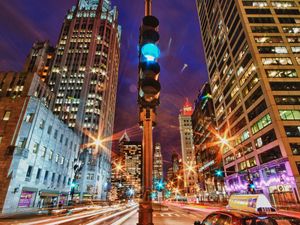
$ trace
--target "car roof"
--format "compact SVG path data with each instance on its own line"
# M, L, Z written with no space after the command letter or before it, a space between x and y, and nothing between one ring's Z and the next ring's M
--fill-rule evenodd
M213 213L210 214L225 214L240 218L249 217L255 217L259 215L252 213L243 211L233 210L219 210L221 211L216 211Z

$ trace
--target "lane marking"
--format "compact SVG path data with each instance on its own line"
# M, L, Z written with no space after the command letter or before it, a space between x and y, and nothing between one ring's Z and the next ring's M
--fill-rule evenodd
M110 225L120 225L130 218L131 217L138 212L138 209L136 209L130 213L127 214L119 220L112 224Z

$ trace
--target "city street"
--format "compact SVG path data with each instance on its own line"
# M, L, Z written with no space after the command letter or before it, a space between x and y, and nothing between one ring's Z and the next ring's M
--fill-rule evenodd
M45 224L49 225L62 224L70 224L74 225L79 224L89 224L87 225L102 224L108 225L110 224L115 225L119 224L130 225L136 224L138 222L138 218L137 205L132 205L131 207L117 206L111 208L95 209L91 208L86 211L74 214L64 214L53 216L43 216L38 218L16 219L4 219L0 220L0 224L15 224L38 225ZM205 208L196 208L188 207L178 204L168 204L167 207L163 207L162 210L154 210L153 215L154 224L165 225L193 224L194 221L203 219L205 215L217 209L218 208L203 207Z
M154 224L161 225L173 225L194 224L194 221L198 220L202 220L208 213L213 211L216 209L214 208L203 208L203 210L199 210L196 208L190 208L182 206L179 204L168 204L168 210L156 211L153 212L153 220ZM138 220L138 215L137 213L131 217L124 223L123 224L125 225L129 225L136 224Z
M44 216L39 217L33 216L26 218L4 219L0 220L0 224L15 224L38 225L46 224L49 225L68 224L77 225L81 224L94 225L98 224L111 225L133 225L138 223L138 205L135 204L125 206L118 205L111 207L92 207L88 208L82 212L72 214L70 213L63 213L59 215ZM154 224L161 225L178 225L185 224L183 225L193 224L197 220L202 220L210 213L220 210L225 210L225 207L219 207L211 205L202 205L175 203L165 202L162 207L156 208L154 206L153 219ZM299 218L300 218L300 213L292 211L278 210L278 213Z
M191 1L173 0L44 0L16 1L0 1L0 129L0 225L98 225L187 225L191 224L228 225L300 225L300 1L250 0Z
M70 224L74 225L79 224L85 224L89 225L100 224L113 224L120 219L131 212L137 210L137 204L130 204L126 205L120 205L101 207L96 207L98 206L93 207L85 208L87 207L80 208L80 211L78 210L79 208L75 208L66 212L62 209L63 210L56 210L57 215L45 216L39 216L35 215L27 216L24 213L24 216L15 216L14 218L0 219L0 224L15 224L38 225L45 224L49 225L64 224Z

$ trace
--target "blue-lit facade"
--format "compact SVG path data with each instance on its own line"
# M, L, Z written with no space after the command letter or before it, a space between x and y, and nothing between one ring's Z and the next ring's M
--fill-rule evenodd
M74 176L73 166L78 157L80 140L76 133L54 115L49 108L47 108L43 101L33 96L27 98L22 107L26 110L19 117L19 122L21 122L20 129L14 131L16 136L13 143L14 149L12 160L8 173L10 179L3 208L3 213L12 213L20 211L29 210L33 208L43 208L67 205L69 198L70 186Z

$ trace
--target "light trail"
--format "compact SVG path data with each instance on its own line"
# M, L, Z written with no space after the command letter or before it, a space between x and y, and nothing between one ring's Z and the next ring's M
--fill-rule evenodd
M131 211L134 209L136 209L138 206L137 205L133 207L123 211L116 213L104 218L99 219L87 224L88 225L94 225L99 224L115 217Z
M82 213L79 215L71 215L67 218L66 219L58 218L54 218L42 220L37 221L33 222L29 222L23 223L21 224L31 225L40 224L55 225L72 221L89 217L105 213L122 209L122 207L118 207L118 208L109 209L95 212L90 212Z

